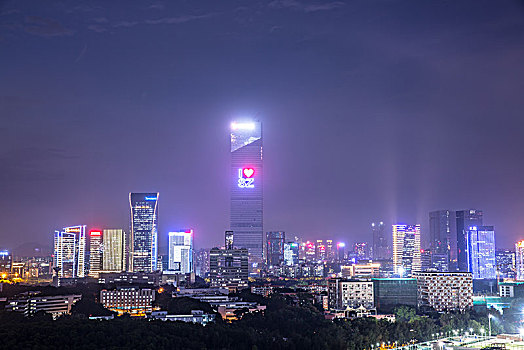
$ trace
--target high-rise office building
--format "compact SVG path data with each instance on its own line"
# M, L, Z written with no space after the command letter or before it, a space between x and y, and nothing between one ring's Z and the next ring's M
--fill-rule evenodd
M326 247L323 241L324 240L317 240L316 242L315 249L316 259L319 260L325 260L326 258Z
M170 272L184 274L190 273L194 272L193 267L193 230L189 229L181 230L175 232L169 232L169 261L168 268Z
M357 260L365 260L369 259L369 246L367 242L358 242L354 244L354 254Z
M495 234L493 226L471 226L467 232L467 245L468 271L473 274L473 279L496 279L495 239Z
M103 245L104 249L103 256L103 268L104 272L121 272L127 269L128 254L127 249L128 243L125 231L121 229L103 229Z
M287 243L284 243L284 252L283 256L285 265L290 266L297 265L299 261L299 244L295 242L291 242Z
M58 270L56 275L60 278L70 278L85 277L85 267L86 245L85 225L66 227L64 229L55 231L54 238L54 245L53 266Z
M344 242L340 242L338 243L337 244L337 254L336 252L337 257L337 261L339 262L343 262L345 259L345 244Z
M373 245L372 248L373 260L385 260L391 258L390 248L386 237L386 233L385 226L383 222L380 222L371 224L372 228Z
M159 193L130 193L129 197L131 213L131 261L131 270L135 272L152 272L157 270L157 235L158 213L158 199Z
M438 257L440 271L456 271L458 259L457 256L457 222L455 212L450 210L438 210L429 213L430 248L434 256ZM443 256L446 256L448 261L447 264L442 264Z
M11 273L12 261L12 256L9 251L5 250L1 250L3 251L0 251L0 272L2 279L6 278Z
M251 269L257 269L259 264L263 262L263 185L262 134L261 122L232 122L231 127L230 141L231 163L231 176L230 180L231 196L230 227L234 232L234 245L238 248L248 248Z
M479 226L483 226L483 211L474 209L470 209L468 210L462 210L456 212L456 223L457 245L457 249L458 271L468 271L467 237L468 232L470 227Z
M433 269L432 260L432 251L429 249L424 249L422 250L421 251L421 271L426 271L432 269Z
M421 270L420 239L420 225L409 225L400 224L396 225L393 225L393 260L394 274L398 275L401 277L411 277L413 272Z
M210 257L210 270L209 274L211 287L227 288L231 291L235 291L249 287L248 286L248 279L249 275L248 266L248 248L234 248L227 241L227 231L226 233L226 245L225 249L217 248L212 248L209 253Z
M91 277L98 278L99 274L102 269L102 254L103 250L102 233L100 230L91 230L89 234L90 242L90 249L89 262L90 260L89 275Z
M516 271L515 267L516 265L515 260L516 260L514 251L506 249L500 249L495 252L496 263L497 271L497 275L499 279L505 279L503 278L514 279L516 276Z
M336 260L336 252L335 248L333 244L333 240L329 239L327 240L326 241L326 257L328 261L332 262Z
M519 281L524 281L524 240L521 240L515 244L515 253L516 259L515 263L516 269L516 280Z
M271 266L281 265L284 260L284 252L285 232L281 231L272 231L266 233L266 265Z
M204 249L202 248L197 251L195 255L195 265L196 275L197 275L204 278L209 272L210 266L210 250L208 249Z

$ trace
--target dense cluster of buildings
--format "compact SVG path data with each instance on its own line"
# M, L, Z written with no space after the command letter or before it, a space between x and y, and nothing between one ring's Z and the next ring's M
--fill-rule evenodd
M119 288L101 291L100 299L103 306L120 313L143 314L152 312L155 289L137 288L133 285L157 286L166 283L195 282L195 276L205 278L211 288L232 292L249 287L249 277L305 280L318 278L326 283L303 286L318 295L326 309L390 312L395 305L415 306L439 311L462 310L472 307L475 281L509 280L524 281L524 240L515 244L515 250L495 250L495 227L484 224L482 210L440 210L429 213L429 245L426 250L421 247L421 224L393 224L390 231L382 221L371 224L370 232L371 242L356 242L351 246L331 239L304 241L295 236L290 237L283 231L265 232L263 228L263 175L262 128L260 122L233 122L230 128L230 230L225 232L224 246L195 250L193 246L194 231L189 229L158 233L158 192L129 194L130 228L95 228L88 230L85 225L68 226L54 232L53 256L49 258L27 258L16 262L8 251L0 251L0 275L2 279L17 277L30 281L53 278L55 286L91 279L107 284L119 284ZM500 284L500 296L518 294L519 284ZM167 253L158 250L158 234L165 234L168 239ZM272 290L256 285L254 290L266 296ZM26 308L23 299L12 308ZM206 318L198 313L185 318ZM166 315L156 314L159 319Z

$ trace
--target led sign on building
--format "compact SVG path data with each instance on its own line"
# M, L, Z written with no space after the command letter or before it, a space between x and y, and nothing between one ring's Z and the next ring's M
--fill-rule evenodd
M255 172L253 168L240 168L238 172L238 187L243 188L254 188L254 174Z

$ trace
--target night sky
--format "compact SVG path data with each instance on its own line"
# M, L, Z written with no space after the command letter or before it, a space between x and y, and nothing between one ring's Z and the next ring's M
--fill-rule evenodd
M427 241L429 210L482 208L486 224L495 226L498 247L511 247L515 240L524 238L524 3L520 1L346 1L296 0L254 1L25 1L0 1L0 247L12 248L29 241L51 247L53 229L85 223L91 228L129 228L128 192L159 192L159 246L165 246L167 231L188 227L195 228L195 248L219 245L229 224L229 126L232 120L255 118L264 124L264 230L279 230L308 239L332 238L350 243L370 239L370 224L373 220L422 224L423 241Z

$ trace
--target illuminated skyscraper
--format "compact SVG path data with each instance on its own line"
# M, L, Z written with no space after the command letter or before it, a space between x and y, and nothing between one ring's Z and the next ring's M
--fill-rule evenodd
M354 254L357 260L365 260L369 259L369 246L367 242L358 242L354 244Z
M102 236L102 232L98 230L91 230L89 235L90 239L90 249L89 262L90 260L89 275L90 277L99 278L99 273L102 269L102 255L103 247Z
M266 264L269 266L273 266L282 264L284 260L284 252L285 232L281 231L266 232L266 255L267 253Z
M296 242L291 242L287 243L284 243L284 264L288 266L297 265L299 261L299 250L300 248L298 243Z
M454 211L448 210L437 210L429 213L430 248L434 257L442 262L444 255L447 260L447 264L442 265L439 271L443 272L448 271L456 271L458 259L457 256L457 232L456 215Z
M473 273L473 279L496 279L495 239L495 234L493 226L471 226L467 232L467 245L468 271Z
M231 176L230 180L231 198L230 226L234 233L234 246L238 248L247 248L249 252L250 264L250 269L257 268L258 264L263 262L263 175L262 146L262 130L260 122L232 122L231 127L231 144Z
M159 193L130 193L129 197L131 213L131 239L132 243L131 262L131 270L134 272L152 272L157 270L157 233L158 211L157 206Z
M515 251L510 250L506 249L500 249L495 252L496 263L497 269L497 275L499 279L509 278L513 280L516 276L515 261ZM515 247L518 248L518 242Z
M468 210L462 210L456 212L456 224L457 246L458 271L468 271L472 272L468 269L468 258L467 249L468 251L467 242L467 234L470 227L483 225L483 212L479 210L473 209Z
M516 263L515 261L516 269L516 280L519 281L524 281L524 240L521 240L515 244L515 249Z
M58 278L68 278L85 277L85 266L86 246L85 225L80 225L78 226L67 227L60 231L55 231L54 240L54 245L53 266L58 269Z
M394 273L402 277L410 277L414 271L421 271L420 235L420 225L404 225L400 224L398 225L393 225L393 261Z
M326 248L324 242L323 244L323 240L318 240L317 239L315 248L316 254L316 259L319 260L325 260L326 258Z
M186 229L188 230L182 230L175 232L169 232L169 259L168 270L174 273L186 274L193 272L193 230Z
M128 244L124 230L120 229L103 229L103 245L104 249L103 256L103 268L104 272L121 272L126 270L127 266L127 244Z
M377 223L371 223L372 229L373 245L372 247L373 259L378 260L385 260L391 258L390 248L387 241L386 235L385 226L383 222Z

